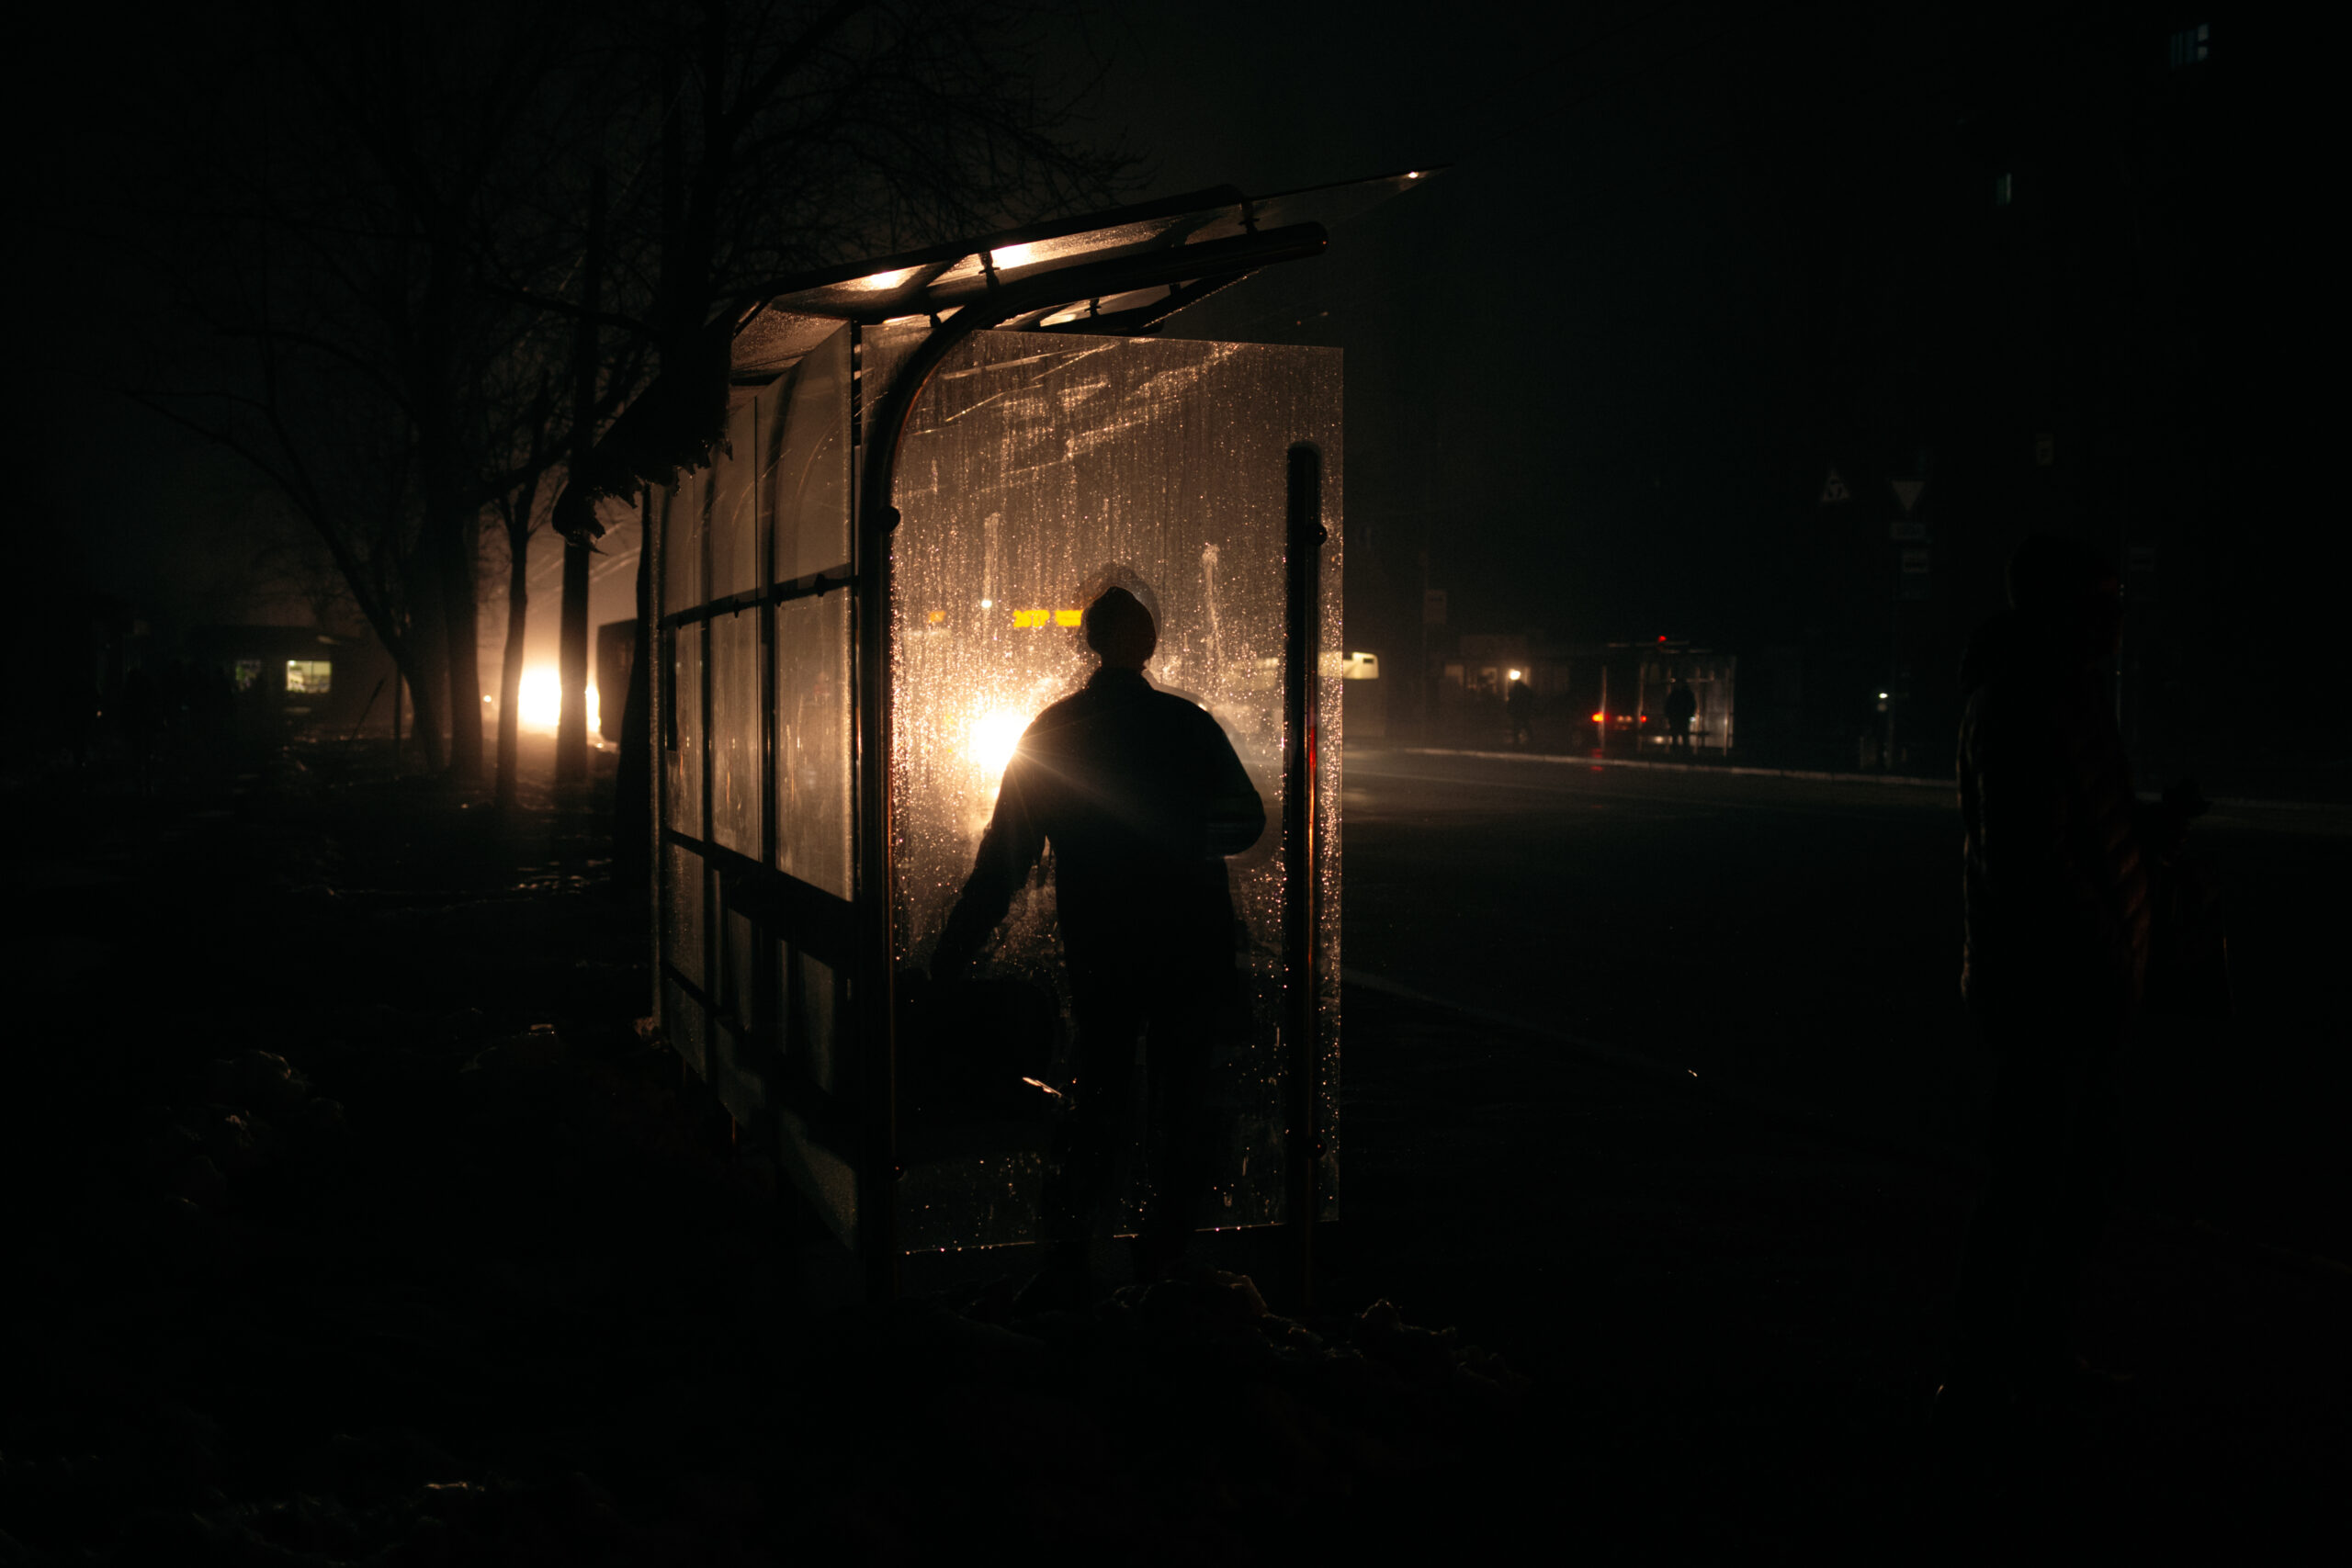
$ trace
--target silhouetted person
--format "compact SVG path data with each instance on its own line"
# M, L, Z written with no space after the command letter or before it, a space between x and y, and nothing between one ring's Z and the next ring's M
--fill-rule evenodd
M2121 610L2117 573L2084 546L2044 536L2021 546L2007 569L2009 613L1983 627L1964 658L1958 772L1964 845L1962 993L1981 1036L2000 1059L1987 1129L1988 1172L1955 1281L1953 1358L1936 1406L1939 1426L1964 1433L2028 1404L2064 1403L2111 1391L2120 1380L2088 1367L2073 1351L2073 1319L2079 1271L2104 1230L2115 1118L2112 1065L2133 1032L2144 993L2151 934L2150 859L2177 846L2193 808L2178 790L2153 810L2137 805L2101 668L2120 648Z
M1671 748L1688 749L1690 742L1690 727L1699 707L1694 691L1685 681L1678 677L1674 681L1665 701L1664 713Z
M1512 744L1517 746L1523 739L1532 746L1532 720L1535 698L1528 683L1521 680L1510 682L1505 704Z
M956 977L992 934L1048 841L1053 845L1057 912L1080 1038L1076 1109L1046 1206L1057 1252L1040 1280L1058 1293L1082 1285L1086 1242L1106 1233L1125 1153L1134 1143L1129 1111L1136 1039L1144 1039L1152 1126L1164 1145L1163 1164L1141 1239L1137 1272L1151 1277L1180 1256L1208 1184L1203 1092L1216 1035L1238 1010L1235 913L1224 859L1254 844L1266 821L1261 801L1220 726L1196 704L1153 689L1143 672L1158 636L1150 612L1125 589L1111 588L1084 611L1084 637L1102 663L1081 691L1044 709L1018 741L973 870L934 949L933 976Z

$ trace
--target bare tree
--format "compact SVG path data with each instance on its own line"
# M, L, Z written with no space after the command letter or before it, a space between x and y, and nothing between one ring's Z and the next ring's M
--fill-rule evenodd
M1136 160L1074 135L1082 92L1042 89L1037 62L1050 28L1073 17L1035 0L620 0L606 13L618 72L605 80L614 128L631 144L634 175L616 191L609 220L615 257L610 301L582 308L510 281L509 296L594 321L613 343L639 349L642 367L606 385L621 411L573 460L554 509L554 526L576 544L603 536L597 507L706 464L724 434L731 336L743 317L791 273L1096 206L1132 180ZM637 599L639 627L624 714L613 863L621 880L644 878L650 776L648 561L639 554Z
M145 389L148 402L245 456L285 490L353 577L354 594L409 679L428 757L465 782L479 778L482 764L478 587L482 525L491 508L529 477L493 437L514 415L494 404L514 386L514 362L541 352L536 314L481 288L483 254L509 240L521 192L552 160L563 136L548 114L577 95L551 91L569 42L553 6L398 7L378 16L264 4L224 25L205 69L164 72L151 100L181 121L170 147L177 178L141 205L138 232L191 316L216 332L175 382ZM525 468L556 459L526 452Z
M1086 84L1054 92L1041 85L1040 58L1052 28L1075 23L1079 12L1031 0L635 0L609 13L622 71L616 118L649 142L653 178L633 180L612 212L616 243L638 254L635 297L596 312L599 321L651 345L650 375L567 479L555 525L569 537L602 536L594 503L705 464L724 426L729 345L742 315L794 272L1095 206L1132 181L1137 160L1074 136Z
M364 14L265 2L187 33L203 63L159 73L151 95L181 154L136 226L192 318L213 328L181 375L144 389L149 401L254 461L318 532L413 690L429 757L465 781L482 771L478 586L486 519L504 523L510 565L506 720L514 716L520 555L541 512L582 547L604 533L596 508L706 462L724 426L729 338L745 310L793 271L1095 204L1126 179L1132 161L1073 141L1072 97L1040 92L1035 60L1058 13L1028 0L604 0L602 4L422 5ZM584 599L567 615L566 713L577 709L585 675ZM573 397L548 397L568 361ZM645 766L636 733L623 768ZM590 198L609 168L610 203Z

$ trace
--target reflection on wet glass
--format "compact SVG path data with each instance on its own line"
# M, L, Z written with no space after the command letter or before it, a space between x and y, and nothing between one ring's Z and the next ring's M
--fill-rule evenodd
M701 650L706 629L700 625L688 625L666 635L672 649L667 728L669 732L663 756L666 825L697 839L707 837L702 795L704 735Z
M1333 351L1152 340L1041 340L1033 334L979 333L948 360L920 403L900 457L901 525L895 538L895 816L899 836L902 954L922 964L968 872L1014 739L1040 708L1076 689L1096 665L1075 622L1091 594L1116 581L1153 608L1160 637L1148 673L1155 685L1192 698L1219 720L1256 783L1271 820L1280 820L1286 450L1303 439L1324 449L1326 471L1325 644L1339 648L1339 365ZM1272 829L1230 865L1251 1008L1247 1033L1224 1043L1212 1081L1212 1113L1227 1132L1216 1211L1225 1224L1261 1224L1283 1217L1280 832ZM921 1201L905 1193L909 1231L967 1245L1031 1237L1035 1212L1005 1195L1024 1190L1025 1155L1008 1150L926 1175ZM1020 895L991 951L999 972L1025 976L1068 1003L1047 875ZM1337 833L1322 844L1327 1011L1336 1013ZM1324 685L1323 755L1337 757L1337 659ZM1337 768L1325 768L1325 820L1336 823ZM1325 1077L1336 1082L1335 1031Z
M776 611L776 704L777 869L844 898L851 893L851 740L848 654L850 594L834 592L785 603Z
M707 476L707 469L682 476L665 498L662 528L664 612L674 612L689 608L704 601L701 562L703 544L701 523Z
M711 655L710 690L711 701L712 836L718 843L756 859L762 852L761 789L762 726L760 720L759 618L756 610L715 617L710 624Z
M749 400L730 409L725 428L729 455L708 470L713 491L709 518L711 581L707 599L721 599L758 586L759 545L753 458L758 409Z
M759 491L774 524L775 581L787 582L845 568L850 558L849 418L851 330L844 326L760 395Z

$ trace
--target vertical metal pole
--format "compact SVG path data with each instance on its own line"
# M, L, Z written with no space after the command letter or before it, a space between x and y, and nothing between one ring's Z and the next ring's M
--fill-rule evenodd
M892 500L892 466L912 391L892 389L895 395L865 431L868 470L859 493L855 522L854 625L856 653L857 822L855 898L862 961L854 971L863 1133L856 1166L856 1234L868 1302L892 1301L898 1295L899 1263L895 1209L898 1180L894 829L889 764L892 734L890 648L890 548L899 514ZM900 378L921 384L902 367Z
M698 738L700 788L694 835L706 845L714 844L714 744L711 699L716 615L707 614L682 631L696 639L699 677L695 694L690 698ZM710 1040L718 1024L709 1003L718 1001L720 956L726 945L724 922L718 897L718 874L707 853L697 856L697 887L704 936L702 965L695 977L707 1001L702 1010L704 1059L700 1071L707 1083L710 1077ZM718 487L718 463L707 470L693 517L699 601L706 603L714 596L712 516Z
M1891 549L1894 570L1889 602L1889 659L1886 674L1884 707L1885 717L1880 771L1891 773L1894 771L1895 750L1895 716L1898 689L1901 602L1901 555L1899 547Z
M1430 745L1434 705L1433 681L1430 673L1428 603L1429 584L1429 551L1424 547L1418 553L1422 599L1419 616L1419 659L1417 686L1420 707L1419 743L1424 746Z
M653 935L650 971L651 978L651 1012L657 1031L668 1027L663 1007L663 964L668 949L662 897L666 867L662 833L665 812L666 752L663 740L670 664L660 622L666 587L662 571L663 523L653 502L653 486L640 486L640 551L649 552L640 573L634 659L646 683L648 723L641 739L647 748L648 790L650 796L648 892L650 907L648 928ZM636 744L640 738L628 734L625 726L624 745Z
M1320 549L1328 536L1322 519L1320 453L1302 443L1288 452L1284 698L1283 878L1284 1023L1288 1043L1286 1173L1289 1216L1296 1233L1298 1312L1312 1311L1314 1226L1320 1209L1317 1178L1323 1142L1316 1122L1320 1084L1317 942L1320 912L1317 829Z

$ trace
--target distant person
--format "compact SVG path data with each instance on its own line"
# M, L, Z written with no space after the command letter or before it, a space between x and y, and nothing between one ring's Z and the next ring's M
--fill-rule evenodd
M1698 701L1692 689L1681 677L1676 677L1666 698L1664 713L1671 748L1688 750L1690 743L1690 728L1698 709Z
M1056 1253L1025 1294L1032 1303L1069 1304L1083 1287L1088 1243L1107 1234L1125 1151L1135 1142L1128 1118L1136 1040L1144 1042L1153 1129L1164 1142L1164 1160L1138 1244L1137 1274L1151 1279L1180 1258L1209 1186L1205 1082L1216 1036L1239 1011L1235 913L1224 859L1256 843L1266 823L1261 798L1217 721L1194 703L1154 689L1143 672L1157 645L1151 612L1127 589L1112 587L1083 611L1083 637L1102 662L1080 693L1046 707L1020 739L970 875L933 952L933 979L959 978L999 924L1049 840L1053 847L1058 918L1080 1037L1076 1110L1046 1203Z
M1989 1167L1955 1282L1953 1350L1936 1404L1937 1426L1951 1435L1984 1434L2026 1408L2112 1396L2124 1382L2083 1362L2072 1345L2078 1275L2103 1232L2117 1112L2112 1070L2140 1016L2151 955L2152 863L2181 845L2188 818L2203 808L2188 785L2145 809L2137 803L2101 671L2120 646L2121 610L2117 572L2087 547L2041 536L2020 547L2007 570L2010 611L1983 627L1964 657L1958 772L1963 844L1962 994L1980 1035L2000 1059L1986 1129Z
M1524 679L1515 679L1510 684L1505 702L1506 713L1510 730L1510 743L1515 746L1524 742L1532 746L1532 720L1536 700L1530 685Z

